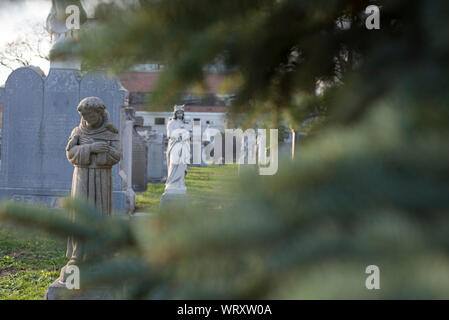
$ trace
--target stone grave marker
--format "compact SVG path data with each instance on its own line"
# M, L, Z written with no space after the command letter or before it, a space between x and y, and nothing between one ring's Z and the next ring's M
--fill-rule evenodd
M80 100L89 96L98 96L104 101L110 113L113 124L120 128L120 109L126 104L127 92L116 79L111 79L99 73L89 73L82 75L78 70L64 69L51 69L47 78L40 69L33 67L23 67L12 72L7 81L1 98L2 106L2 139L1 150L2 158L0 170L0 199L13 199L19 201L44 204L56 208L59 197L70 194L73 167L65 157L65 147L72 128L79 124L80 118L76 108ZM114 210L119 211L128 211L129 207L127 203L125 186L119 174L119 169L117 165L113 170L114 188Z

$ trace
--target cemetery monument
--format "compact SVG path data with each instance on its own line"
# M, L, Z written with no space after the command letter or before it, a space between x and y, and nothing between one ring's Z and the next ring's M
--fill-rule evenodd
M186 200L187 198L185 182L185 177L188 171L187 166L190 162L190 135L188 130L184 121L184 105L176 105L174 108L174 113L173 118L167 123L167 135L169 139L167 150L167 162L168 172L165 190L161 200L161 207L164 207L166 203L172 200Z

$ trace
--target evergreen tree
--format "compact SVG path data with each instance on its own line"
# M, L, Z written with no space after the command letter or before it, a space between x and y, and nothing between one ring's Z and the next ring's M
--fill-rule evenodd
M95 250L118 249L120 255L91 262L109 266L103 274L90 277L90 281L119 283L128 279L130 297L161 298L449 298L448 257L449 201L448 102L449 26L444 15L449 9L448 1L280 0L217 0L213 2L200 0L148 0L125 10L117 7L104 10L94 31L84 35L76 50L83 55L86 66L109 67L118 70L143 61L158 61L166 66L152 105L164 107L188 86L202 80L205 66L219 61L229 69L229 78L238 93L233 109L234 115L243 111L255 120L269 113L275 123L284 118L297 127L309 116L325 115L325 119L301 148L294 161L286 160L280 164L278 174L270 177L245 174L234 189L237 198L231 207L218 213L194 207L187 212L167 212L150 219L147 223L131 224L110 220L100 242L95 223L70 223L61 215L6 204L0 211L0 218L44 228L54 233L75 232ZM381 290L371 291L365 289L365 268L373 263L381 269ZM364 10L371 3L380 6L380 30L366 30ZM325 93L315 94L318 85L326 85ZM85 207L71 205L81 214L88 211Z

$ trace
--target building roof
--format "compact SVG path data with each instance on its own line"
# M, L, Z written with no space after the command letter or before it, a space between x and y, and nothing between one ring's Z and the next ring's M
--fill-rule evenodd
M221 113L225 113L228 111L228 107L224 106L206 106L190 105L186 105L185 108L185 112L202 112ZM133 106L136 110L137 111L149 111L145 109L147 107L144 105L133 105ZM169 111L167 112L171 112L173 111Z
M130 92L153 92L155 89L157 81L161 73L158 71L147 71L149 72L129 71L131 72L126 72L120 75L120 79L123 86L125 88ZM205 93L215 94L219 93L220 88L222 83L224 79L224 75L219 73L210 73L205 76Z
M229 107L223 106L200 106L190 105L186 105L185 108L185 112L216 112L218 113L223 112L227 112L228 108Z

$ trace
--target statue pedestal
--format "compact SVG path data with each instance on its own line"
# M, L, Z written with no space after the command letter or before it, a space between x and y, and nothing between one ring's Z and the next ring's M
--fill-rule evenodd
M126 284L123 283L114 287L107 284L99 284L85 283L80 276L83 275L89 277L102 275L102 267L94 266L83 266L81 269L72 264L70 259L67 265L62 268L60 274L59 278L54 281L48 288L45 294L44 300L118 300L126 298ZM76 282L79 289L76 289L68 285L69 283L75 286Z
M89 288L82 290L72 290L68 289L64 283L59 282L59 280L54 281L46 291L44 299L47 300L113 300L122 298L116 293L116 291L109 288Z
M160 207L161 209L165 209L174 207L179 208L185 208L189 203L189 199L187 194L185 190L169 189L171 190L165 190L164 194L162 196L160 203Z
M81 63L79 59L73 58L72 59L60 60L52 60L50 63L50 69L66 69L80 71L81 69Z

